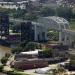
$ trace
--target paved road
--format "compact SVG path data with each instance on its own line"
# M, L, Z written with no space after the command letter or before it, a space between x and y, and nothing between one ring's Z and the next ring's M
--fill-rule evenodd
M43 74L39 74L35 73L35 70L37 69L32 69L30 70L25 70L26 75L27 74L34 75L45 75ZM53 64L49 65L49 68L56 69L58 65L59 64L61 63L56 63L58 64ZM70 60L68 60L64 62L61 62L62 64L68 62Z
M7 74L0 73L0 75L5 75Z

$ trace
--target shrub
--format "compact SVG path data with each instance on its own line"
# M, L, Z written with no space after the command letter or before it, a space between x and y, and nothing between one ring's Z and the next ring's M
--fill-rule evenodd
M12 51L12 53L19 53L23 50L22 47L16 47L18 48L13 48Z
M0 67L0 72L2 72L4 67L3 66L2 64Z
M25 51L35 50L37 45L37 43L35 42L28 42L25 47L24 46Z
M39 55L37 55L41 58L48 58L52 57L52 53L53 55L52 50L53 49L45 49L47 50L39 51Z
M5 57L9 58L11 56L9 55L11 54L7 53L6 52Z
M6 64L8 60L8 58L6 57L4 57L1 59L1 63L4 65L6 65Z
M24 74L17 71L9 71L8 70L7 75L26 75L28 74Z

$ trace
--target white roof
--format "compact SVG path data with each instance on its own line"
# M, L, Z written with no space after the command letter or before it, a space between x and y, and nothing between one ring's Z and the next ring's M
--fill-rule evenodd
M46 68L42 68L36 69L36 73L45 74L52 70L50 67L44 67Z
M45 17L51 19L57 22L58 23L67 23L69 22L65 19L61 17L53 16L49 16L51 17Z
M27 20L17 19L10 18L10 20L9 18L10 22L29 22ZM37 22L32 22L34 21L31 22L33 26L34 25L40 26L41 25Z
M20 1L22 2L17 2L18 4L27 3L29 1Z
M38 53L38 51L43 51L39 49L35 49L35 51L33 51L21 52L21 54L25 54L32 55L37 55Z
M47 71L52 69L48 67L43 68L39 69L41 71Z
M58 30L65 29L70 29L69 22L65 19L61 17L53 16L50 16L46 17L41 17L38 19L38 23L41 24L39 25L45 27L47 29L54 29Z

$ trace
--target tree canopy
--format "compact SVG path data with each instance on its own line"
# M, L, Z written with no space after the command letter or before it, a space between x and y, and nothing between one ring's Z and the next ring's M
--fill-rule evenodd
M40 15L43 16L54 16L55 14L55 10L51 8L47 7L44 7L40 9Z
M67 7L61 7L63 6L59 7L56 9L57 13L57 16L62 17L68 20L69 22L72 17L73 13L72 14L72 9Z

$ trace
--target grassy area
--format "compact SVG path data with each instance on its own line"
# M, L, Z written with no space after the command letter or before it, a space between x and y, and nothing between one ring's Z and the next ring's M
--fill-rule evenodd
M72 30L75 30L75 20L71 20L70 22L70 26Z

